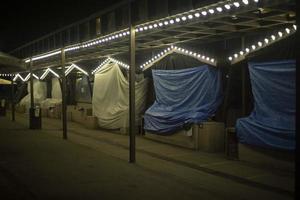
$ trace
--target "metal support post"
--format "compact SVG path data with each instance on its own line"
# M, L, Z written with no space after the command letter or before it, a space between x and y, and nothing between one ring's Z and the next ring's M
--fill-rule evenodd
M14 92L14 82L12 77L11 84L11 109L12 117L12 121L15 121L15 107Z
M129 21L130 27L129 25L130 33L130 59L129 80L129 129L129 150L130 148L129 157L129 162L131 163L135 163L136 158L135 153L135 134L136 136L135 129L135 73L136 69L135 62L135 29L132 23L132 14L133 14L131 9L132 5L130 0L129 1Z
M30 108L33 109L34 107L34 96L33 81L33 76L32 71L33 63L32 59L30 59L30 63L29 67L30 73Z
M62 114L63 132L63 139L67 139L67 117L66 96L66 84L65 67L65 51L63 47L61 50L61 63L62 71L61 75L62 79Z
M243 65L242 68L242 116L245 116L246 114L246 66ZM241 39L241 48L244 49L245 47L245 39L243 36Z

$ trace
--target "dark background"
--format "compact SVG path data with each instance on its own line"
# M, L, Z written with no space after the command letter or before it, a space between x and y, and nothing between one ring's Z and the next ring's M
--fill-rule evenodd
M77 21L105 8L109 7L114 4L123 1L121 0L63 0L59 1L51 0L53 1L47 0L33 1L28 0L24 1L8 0L4 0L0 2L0 51L9 52L15 48L55 30Z

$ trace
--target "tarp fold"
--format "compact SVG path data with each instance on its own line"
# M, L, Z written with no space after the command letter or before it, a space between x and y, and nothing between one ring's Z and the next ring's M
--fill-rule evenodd
M218 107L222 101L221 82L221 75L220 70L209 66L206 65L192 68L176 70L152 70L153 79L156 99L153 105L145 112L144 119L144 128L149 131L155 132L159 134L166 133L171 133L182 128L187 124L203 122L207 120L214 115Z
M239 119L236 124L236 128L239 142L252 145L259 146L266 148L286 150L295 150L295 121L296 91L295 87L296 65L295 60L285 60L287 61L258 63L249 63L249 69L253 96L254 98L254 108L249 117Z

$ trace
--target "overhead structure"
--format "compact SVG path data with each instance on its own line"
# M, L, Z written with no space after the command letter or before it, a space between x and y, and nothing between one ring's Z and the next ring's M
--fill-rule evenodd
M69 73L75 69L76 69L84 74L88 76L89 75L88 72L87 72L75 64L71 64L73 65L69 66L65 72L66 77Z
M50 73L54 75L55 77L60 78L60 76L55 72L51 69L49 68L48 67L42 75L41 74L40 80L46 79L44 78L47 77L48 74Z
M188 45L196 42L198 44L216 41L221 41L249 34L257 34L279 28L288 24L294 25L295 21L295 14L287 5L292 2L289 0L276 1L264 0L234 0L236 1L227 0L207 5L184 12L144 23L135 25L136 39L136 52L144 50L164 47L184 43ZM75 63L79 61L94 59L98 59L102 57L113 56L128 52L129 33L129 29L123 29L83 42L66 46L66 63ZM49 52L31 57L38 64L37 66L42 68L60 65L57 60L60 49L55 49ZM29 58L24 58L25 62L29 62Z
M30 78L30 74L29 72L25 78L24 77L24 82L28 81ZM36 74L32 73L32 75L34 78L39 80L39 78Z
M110 58L105 59L100 65L91 72L91 74L95 74L96 73L105 65L111 62L112 62L119 65L119 66L123 67L128 70L131 67L127 64L125 64L125 63L113 58L109 57Z
M175 46L172 45L166 49L165 49L153 57L149 60L144 63L145 64L140 65L140 67L142 70L146 70L147 69L168 55L173 54L171 53L176 53L189 56L194 58L204 63L215 66L217 65L217 62L215 58L211 58L205 55L194 52L186 49Z
M20 70L26 70L23 60L15 57L11 55L1 52L0 53L0 73L7 72L14 72Z
M10 85L12 81L0 78L0 85Z
M254 52L269 46L286 38L290 36L296 32L297 28L296 24L292 26L289 26L285 28L282 30L275 31L271 36L271 34L264 38L263 40L257 41L257 43L255 43L246 47L246 48L241 50L238 52L237 52L231 56L228 57L228 60L232 63L230 64L235 64L245 59L247 56L248 55Z

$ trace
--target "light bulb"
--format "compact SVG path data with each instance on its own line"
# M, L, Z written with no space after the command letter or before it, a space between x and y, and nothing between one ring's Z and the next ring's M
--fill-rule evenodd
M249 3L249 1L247 0L242 0L242 2L246 5L250 4Z
M180 18L176 18L175 20L176 22L180 22Z
M282 37L283 35L283 33L279 31L278 33L279 37Z
M266 37L264 40L267 45L269 42L269 41Z
M214 12L214 10L213 9L209 9L209 13L213 14Z
M202 11L201 14L205 16L207 15L207 12L206 11Z
M290 29L288 28L286 28L285 31L289 34L290 33Z
M297 30L297 26L295 25L293 25L294 30Z
M237 58L238 56L238 54L234 54L234 57Z
M161 26L163 26L163 23L160 22L158 25Z
M184 15L181 19L184 21L187 19Z
M196 18L200 17L200 12L199 14L198 12L194 14L196 16L194 17L198 17Z
M158 28L156 27L159 25L155 24L153 26L154 28Z
M255 47L257 46L253 45L250 47L254 50L257 48Z
M193 18L193 15L188 15L188 18L191 19Z
M224 7L228 10L232 7L228 4L225 4Z
M251 51L249 50L251 49L247 48L244 50L248 53Z
M261 48L262 45L262 42L259 41L258 44Z
M242 51L240 51L240 55L243 55L245 53Z
M168 22L170 22L170 24L174 24L174 20L172 19Z
M238 8L239 6L240 8L240 6L239 2L234 2L233 5Z
M149 25L149 29L152 29L154 27L151 25Z
M222 12L223 11L222 7L218 7L215 9L219 12Z
M273 41L276 39L276 38L273 34L271 37Z
M233 58L231 56L227 58L230 60L231 62Z

